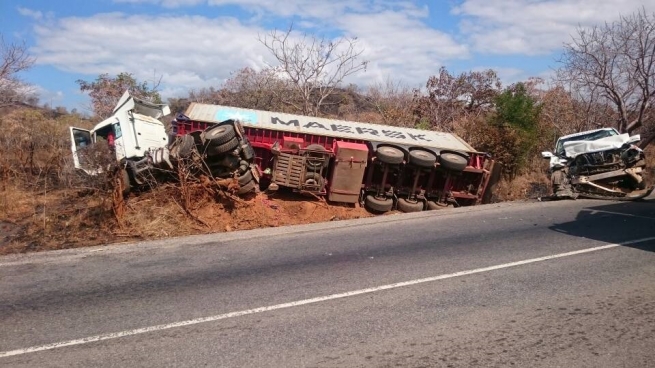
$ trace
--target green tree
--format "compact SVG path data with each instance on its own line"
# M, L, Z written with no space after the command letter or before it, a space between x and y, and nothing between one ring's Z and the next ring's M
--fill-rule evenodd
M125 91L129 90L130 94L137 98L144 99L156 103L162 103L161 97L157 89L159 85L159 80L150 87L147 82L142 82L138 81L129 73L119 73L116 77L111 77L106 73L98 76L95 81L90 82L82 80L77 80L81 91L88 93L91 98L92 108L94 115L101 119L109 117L112 113L115 106Z
M517 83L507 88L495 98L496 112L493 118L498 125L506 124L525 133L533 133L537 130L540 111L540 107L532 96L528 92L524 83Z
M509 138L505 141L497 141L503 143L502 145L496 144L496 147L489 148L504 157L504 170L507 177L512 178L518 174L525 166L529 158L533 155L539 139L539 120L541 107L530 93L524 83L517 83L507 88L495 98L496 111L491 117L491 127L502 133L501 135ZM512 141L511 146L506 143Z

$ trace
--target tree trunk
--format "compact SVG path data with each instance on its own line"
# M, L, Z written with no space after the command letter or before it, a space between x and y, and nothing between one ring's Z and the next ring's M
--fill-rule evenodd
M655 140L655 133L651 133L641 140L638 146L639 148L644 149Z

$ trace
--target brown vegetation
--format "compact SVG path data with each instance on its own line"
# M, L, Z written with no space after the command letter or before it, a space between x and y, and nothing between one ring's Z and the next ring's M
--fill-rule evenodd
M467 72L455 76L442 67L436 76L428 76L424 89L412 90L393 80L361 92L357 87L340 85L345 76L363 70L368 62L357 59L362 53L353 37L333 41L307 36L297 38L290 27L285 33L273 32L261 40L280 64L257 71L249 68L240 69L221 87L190 91L188 96L169 100L172 112L183 112L191 101L292 113L300 113L357 121L452 132L462 137L478 150L490 153L503 168L503 176L494 193L493 201L520 200L547 194L550 190L547 174L548 163L539 156L539 151L552 150L557 136L612 125L622 132L642 135L642 147L647 147L648 183L655 183L655 149L647 145L655 140L655 123L652 106L655 99L655 17L642 11L613 23L581 31L566 47L557 81L547 87L538 78L503 87L494 70ZM139 97L159 101L156 79L150 87L124 72L113 78L103 73L94 82L78 81L83 92L89 92L96 117L92 122L58 108L53 110L36 108L38 101L17 92L26 90L15 74L34 63L21 45L5 45L0 37L0 110L0 132L0 253L68 248L122 241L239 230L371 216L361 208L331 205L320 199L281 193L270 196L262 193L241 199L230 194L230 182L216 182L201 176L188 176L185 166L177 174L178 182L153 186L148 190L122 198L120 182L111 169L103 176L91 178L73 170L68 126L89 127L108 115L126 88ZM93 156L100 159L109 157L101 145Z
M204 177L155 186L149 190L132 194L125 200L121 194L121 181L111 174L98 177L89 177L73 169L68 126L72 125L89 127L90 123L72 115L55 116L48 110L29 108L3 110L0 116L0 227L0 254L71 248L132 240L138 240L279 226L366 217L371 215L361 208L328 204L324 200L283 193L271 195L260 193L247 198L239 198L229 193L230 183L212 181ZM94 154L101 158L110 158L106 146L100 144Z

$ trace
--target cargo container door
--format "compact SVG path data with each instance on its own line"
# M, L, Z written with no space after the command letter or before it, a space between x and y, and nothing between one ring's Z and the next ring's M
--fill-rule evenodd
M350 203L355 203L358 201L362 185L364 174L368 159L369 150L365 144L337 141L335 144L335 165L332 172L328 199L333 202Z

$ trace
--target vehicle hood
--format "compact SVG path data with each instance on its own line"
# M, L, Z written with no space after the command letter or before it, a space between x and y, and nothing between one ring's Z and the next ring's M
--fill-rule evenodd
M567 157L574 158L581 154L597 152L621 148L625 144L635 140L631 139L628 133L618 135L612 136L592 141L573 141L565 142L563 145L564 150Z

